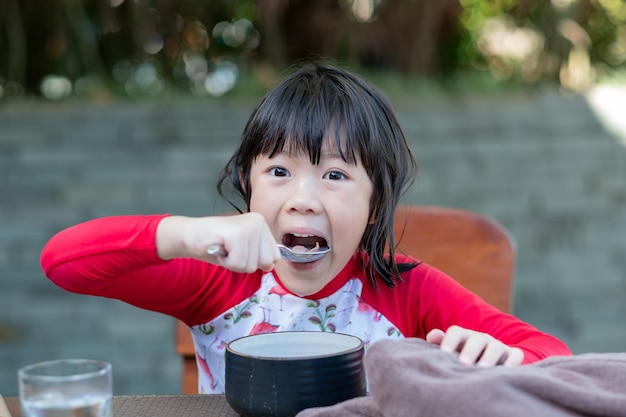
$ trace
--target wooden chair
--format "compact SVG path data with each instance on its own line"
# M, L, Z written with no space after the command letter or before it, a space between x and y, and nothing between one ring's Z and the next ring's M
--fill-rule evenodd
M394 225L399 252L409 254L446 272L467 288L479 295L486 301L504 312L512 312L512 290L516 249L515 241L507 230L491 218L464 210L440 207L410 206L402 206L397 210ZM197 371L194 348L188 328L181 322L176 322L176 353L183 358L182 379L182 394L197 394Z
M198 394L198 373L196 361L194 344L188 327L181 320L176 320L175 337L175 350L182 360L181 387L181 394Z
M491 218L461 209L439 207L403 206L397 210L394 225L399 252L409 254L442 270L473 292L477 294L490 304L507 313L512 312L512 292L515 266L516 244L511 234L501 225Z

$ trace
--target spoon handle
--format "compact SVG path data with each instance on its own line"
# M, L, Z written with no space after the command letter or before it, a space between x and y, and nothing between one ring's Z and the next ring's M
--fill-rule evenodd
M331 250L328 246L324 250L319 250L316 252L300 252L294 251L287 247L281 244L277 244L278 247L281 253L281 258L297 263L308 263L320 259ZM228 254L222 244L210 244L206 251L209 255L216 256L227 256Z
M225 249L223 245L219 244L213 244L209 245L206 251L209 255L216 256L226 256L228 253ZM285 246L278 244L279 249L286 248Z

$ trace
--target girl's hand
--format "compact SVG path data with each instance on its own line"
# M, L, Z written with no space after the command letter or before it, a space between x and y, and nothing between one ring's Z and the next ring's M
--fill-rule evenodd
M459 361L464 364L469 365L475 364L479 366L489 367L499 365L512 366L521 364L523 360L523 352L518 348L508 346L498 340L487 334L463 328L459 326L452 326L445 332L439 329L433 329L426 336L426 341L440 346L443 351L458 353Z
M156 239L158 255L163 259L172 259L178 257L189 257L220 265L234 272L253 272L259 269L266 271L272 270L274 265L281 257L274 238L263 216L257 213L246 213L238 215L202 217L197 218L178 216L165 217L158 226ZM227 252L226 256L212 256L207 253L207 247L216 244L222 245Z

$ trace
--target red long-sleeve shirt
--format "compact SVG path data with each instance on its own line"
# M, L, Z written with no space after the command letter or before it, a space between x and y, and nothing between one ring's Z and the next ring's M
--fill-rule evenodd
M489 334L506 344L523 350L525 364L553 355L571 355L569 349L559 340L489 305L444 273L424 263L403 274L403 279L393 290L381 284L377 289L367 281L358 253L354 256L337 276L316 294L300 297L286 289L275 272L235 273L218 266L194 259L182 258L166 261L157 256L155 237L157 225L164 215L108 217L85 222L60 232L48 242L41 256L42 269L54 283L68 291L118 299L141 308L160 312L180 319L191 327L198 361L200 392L223 392L223 355L225 344L238 337L261 332L295 330L337 331L361 337L367 345L381 339L409 337L423 338L433 328L445 329L455 325ZM408 261L404 256L398 256L398 261Z

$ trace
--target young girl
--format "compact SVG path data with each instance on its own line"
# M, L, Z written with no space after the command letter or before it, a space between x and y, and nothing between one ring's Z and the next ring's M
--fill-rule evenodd
M167 215L107 217L86 222L60 232L45 247L40 261L48 278L68 291L119 299L139 307L168 314L189 324L193 335L199 371L199 392L216 393L224 390L224 347L229 341L247 334L294 330L341 332L356 335L368 345L382 339L413 337L423 338L447 351L456 352L461 363L489 366L526 364L549 356L572 354L562 342L485 303L438 269L394 252L393 217L398 201L415 176L416 166L402 131L386 99L370 84L353 74L331 66L310 64L294 72L264 97L251 114L238 147L221 176L218 187L222 197L234 193L242 199L241 214L195 218ZM322 259L302 264L281 258L277 242L303 252L318 246L332 248ZM220 254L210 255L215 244L224 248Z

